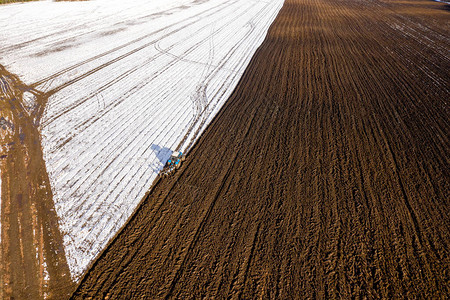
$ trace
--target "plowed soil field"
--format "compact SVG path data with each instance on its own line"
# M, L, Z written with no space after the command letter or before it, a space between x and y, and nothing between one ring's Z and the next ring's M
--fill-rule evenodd
M182 168L171 177L158 180L131 219L87 272L73 296L116 299L135 298L223 299L362 298L449 298L450 189L449 158L450 41L448 5L424 1L287 0L233 94L190 152Z

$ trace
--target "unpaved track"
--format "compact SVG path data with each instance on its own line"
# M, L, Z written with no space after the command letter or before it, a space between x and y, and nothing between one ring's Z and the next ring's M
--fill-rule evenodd
M0 64L0 127L1 215L0 274L0 299L59 299L66 298L73 286L63 247L63 238L58 227L58 219L54 206L50 184L41 147L41 139L39 129L39 122L47 100L47 95L32 89L24 84L15 76L7 71ZM26 101L26 92L29 96L34 95L34 101Z
M82 280L73 297L154 298L244 298L284 299L299 298L447 298L450 293L449 262L450 224L449 131L449 16L443 4L425 1L287 0L263 44L255 56L232 96L193 148L183 167L171 178L158 181L129 222L98 259Z

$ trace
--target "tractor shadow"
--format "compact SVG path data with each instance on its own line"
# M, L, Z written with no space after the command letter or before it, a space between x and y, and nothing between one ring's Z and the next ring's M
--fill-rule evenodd
M157 158L150 166L154 172L159 173L166 163L170 157L173 152L173 150L169 148L160 146L153 143L150 147L151 150L153 150Z

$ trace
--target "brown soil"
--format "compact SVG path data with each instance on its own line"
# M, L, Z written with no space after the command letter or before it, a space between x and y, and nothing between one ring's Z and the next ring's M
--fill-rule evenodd
M0 299L58 299L67 298L68 293L73 287L66 259L57 217L54 207L50 185L41 148L39 128L39 121L47 100L47 96L26 86L16 77L0 66L0 135L1 207ZM26 101L24 93L34 97L34 101Z
M88 271L72 298L120 299L139 298L217 299L370 298L444 299L450 297L449 254L450 233L449 122L449 39L448 14L444 4L427 1L287 0L284 6L232 96L193 148L182 168L170 178L159 180L128 223Z
M6 4L20 2L24 2L35 1L37 0L0 0L0 4Z

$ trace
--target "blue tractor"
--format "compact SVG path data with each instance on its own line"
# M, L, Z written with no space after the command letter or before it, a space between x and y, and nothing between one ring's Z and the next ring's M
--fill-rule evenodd
M171 156L160 173L164 176L166 176L170 174L177 169L179 169L181 165L181 164L185 159L185 158L182 153L183 152L174 151Z

